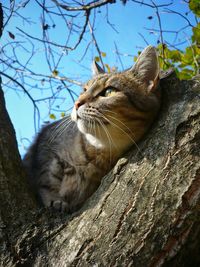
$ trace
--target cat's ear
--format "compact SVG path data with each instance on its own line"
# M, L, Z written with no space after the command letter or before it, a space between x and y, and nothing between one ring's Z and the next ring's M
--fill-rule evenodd
M92 67L92 71L94 75L104 74L105 72L98 64L96 61L93 61Z
M143 82L146 83L148 92L153 92L157 87L159 80L159 70L160 72L159 66L157 53L155 48L151 46L149 46L145 48L139 56L135 64L130 70L132 72Z

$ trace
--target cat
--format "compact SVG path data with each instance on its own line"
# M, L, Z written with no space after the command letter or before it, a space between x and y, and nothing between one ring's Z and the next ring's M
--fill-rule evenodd
M83 204L95 191L99 186L103 177L109 172L120 157L133 145L143 137L156 117L160 108L159 67L156 49L149 45L140 55L132 68L118 73L105 73L101 67L96 63L94 63L94 69L95 73L94 77L85 84L84 89L75 103L71 115L45 126L38 135L25 156L23 162L29 176L31 185L43 205L64 212L71 213L79 209Z

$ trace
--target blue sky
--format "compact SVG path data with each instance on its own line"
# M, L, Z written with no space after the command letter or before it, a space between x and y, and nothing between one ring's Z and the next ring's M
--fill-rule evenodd
M120 2L108 6L109 20L115 27L117 32L112 29L108 24L105 17L106 11L105 6L96 12L95 35L98 42L101 52L106 52L106 57L102 59L110 66L115 66L122 71L122 66L116 53L115 42L118 49L122 54L121 59L124 68L128 68L134 63L133 57L147 45L140 34L142 34L145 39L149 44L156 45L160 35L156 32L150 33L146 28L159 29L158 24L158 19L155 13L156 10L145 6L141 6L130 1L125 6ZM24 92L19 88L11 89L4 86L7 108L16 131L17 138L20 152L23 156L27 147L33 139L35 132L33 120L33 105ZM5 29L1 43L1 47L7 43L17 41L23 41L27 51L19 47L16 51L18 58L23 65L30 56L31 46L16 27L20 28L33 36L42 38L41 23L41 9L35 1L30 1L25 8L19 10L18 12L35 23L28 24L17 16L12 17ZM67 77L83 82L87 80L91 75L91 68L92 60L98 55L94 45L90 46L83 60L79 62L84 53L91 36L88 29L83 41L75 51L64 54L62 49L56 49L55 62L61 53L63 56L58 69L60 76ZM63 98L51 105L55 109L49 112L49 101L39 103L41 115L39 123L41 126L44 121L50 120L49 113L54 113L58 119L61 112L69 109L74 104L66 90L64 90L59 95ZM44 52L44 46L40 43L36 42L32 40L36 54L27 65L37 73L51 75L51 72L45 59ZM29 89L28 83L34 87L29 91L34 99L44 98L50 94L47 82L42 82L42 77L32 81L20 74L18 78L20 82L24 83L25 88ZM171 13L161 8L160 13L163 30L178 30L185 25L185 20L180 16ZM55 19L55 28L50 27L49 32L51 40L55 42L59 42L64 44L67 32L65 22ZM182 46L178 47L182 49L190 43L189 38L191 34L191 29L187 28L177 34L163 33L165 39L172 43L176 44L188 39L188 41ZM186 4L179 0L175 0L173 4L169 8L184 14L189 10ZM8 34L8 30L15 35L15 40L11 40ZM10 0L4 0L2 5L10 7ZM72 89L78 94L81 88L73 85ZM73 35L70 40L72 44L76 42L77 36ZM11 44L7 49L7 53L13 53ZM46 22L50 25L54 24L49 17ZM170 1L156 1L159 5ZM191 13L188 16L191 21L195 22ZM5 72L12 76L13 72L9 69ZM48 0L47 4L52 7L52 2ZM84 16L77 23L83 23ZM7 79L2 76L4 83L7 83ZM151 3L151 1L146 1L146 3ZM147 18L152 15L152 19ZM18 3L24 1L15 1ZM8 10L4 11L9 14ZM58 82L56 86L60 86Z

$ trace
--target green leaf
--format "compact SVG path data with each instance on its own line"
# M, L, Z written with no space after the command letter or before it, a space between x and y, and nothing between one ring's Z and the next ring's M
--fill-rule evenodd
M198 0L190 0L189 4L189 8L198 16L200 16L200 1Z
M56 69L52 71L52 76L54 77L58 76L59 73Z
M195 28L194 26L192 29L193 33L192 37L192 41L197 43L197 45L200 45L200 23L198 23Z
M61 112L61 116L62 118L65 117L65 112Z
M183 56L182 57L182 63L188 65L192 65L194 61L194 51L192 47L187 47Z
M97 56L94 58L95 62L100 62L100 58Z
M101 56L104 57L106 57L106 53L105 52L101 52Z
M178 73L178 78L182 80L186 80L191 79L194 75L194 71L190 69L184 69Z
M49 114L50 119L55 120L56 118L57 117L53 114Z
M171 53L169 55L170 59L171 59L175 62L182 60L181 59L181 52L177 50L173 50L169 52Z
M107 64L105 64L105 66L107 69L108 73L112 72L111 71L111 69L109 65Z
M177 76L181 79L191 79L191 78L199 73L200 63L200 23L198 23L196 27L193 28L193 42L191 46L186 47L185 51L174 50L170 50L166 45L159 44L157 47L157 50L159 54L158 58L159 60L160 68L164 70L168 69L168 68L172 67L176 70ZM164 60L163 57L163 47L164 49Z

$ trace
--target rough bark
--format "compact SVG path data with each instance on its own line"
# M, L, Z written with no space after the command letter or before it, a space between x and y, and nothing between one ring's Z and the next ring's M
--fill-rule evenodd
M4 206L0 205L1 216L4 223L9 225L9 229L15 229L15 239L10 234L5 241L6 228L1 228L5 247L1 257L3 266L134 266L138 267L155 266L200 266L200 211L200 107L199 103L200 89L200 76L190 81L178 81L174 76L162 81L163 95L163 105L159 116L152 128L139 145L139 149L134 148L121 159L110 173L104 178L100 187L79 212L70 216L55 214L45 211L37 211L32 204L28 207L19 204L18 199L26 199L26 203L32 203L26 188L18 184L21 175L17 173L14 181L13 176L15 169L21 173L21 166L18 158L11 158L17 149L15 144L12 150L6 150L7 161L2 160L2 152L11 145L14 139L13 134L0 133L0 174L1 184L8 184L12 186L2 187L0 191L4 198L5 203L14 201L18 204L7 204L11 210L10 217ZM22 215L24 223L13 227L9 220L18 222ZM0 123L4 122L6 128L8 117L2 117L0 110ZM30 219L26 218L29 213ZM13 189L12 185L18 187ZM4 169L1 162L4 162ZM11 173L6 171L11 169Z
M0 263L5 261L10 258L14 257L14 250L10 247L18 240L21 228L21 226L26 224L27 220L30 216L30 211L36 207L32 199L31 194L29 190L24 171L23 171L20 157L18 152L14 129L11 123L10 119L6 110L3 92L0 86L0 256Z

